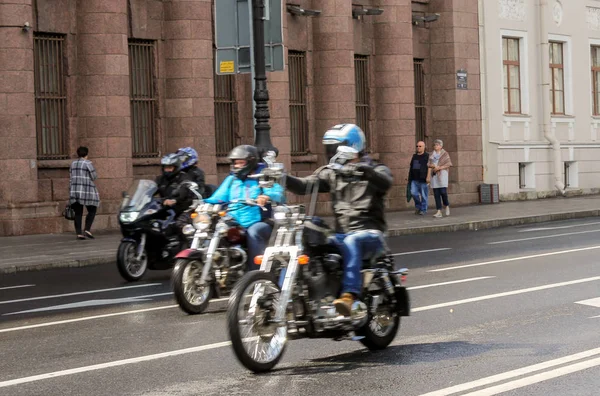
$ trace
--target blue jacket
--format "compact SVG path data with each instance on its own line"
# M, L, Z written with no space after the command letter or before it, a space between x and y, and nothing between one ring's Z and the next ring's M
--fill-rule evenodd
M255 199L260 195L270 196L271 202L280 203L284 200L284 192L282 186L276 183L270 188L261 188L257 180L249 178L242 180L231 174L222 183L210 198L204 200L206 203L217 204L229 203L236 200L243 201L247 199ZM229 213L242 227L247 228L262 220L262 216L261 209L255 206L240 205ZM255 172L259 173L265 167L261 163Z

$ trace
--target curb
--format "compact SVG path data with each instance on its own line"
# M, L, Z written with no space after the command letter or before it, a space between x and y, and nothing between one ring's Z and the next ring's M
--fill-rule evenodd
M442 232L453 232L469 230L473 231L513 226L564 220L592 217L600 217L600 209L589 210L573 212L566 212L520 217L464 222L440 225L419 227L390 229L387 234L392 237ZM0 267L0 274L7 274L21 272L34 271L58 268L75 268L98 265L115 264L115 253L109 256L81 259L60 260L55 262L34 264L14 265L4 267Z
M520 217L476 221L448 224L443 225L392 229L387 232L390 237L442 232L452 232L469 230L473 231L497 228L554 221L568 220L573 219L591 217L596 217L600 216L600 209L589 210L573 212L567 212L539 215Z
M116 261L112 253L110 256L82 259L60 260L54 262L4 266L6 267L0 267L0 274L13 274L19 272L37 271L50 269L63 268L75 268L99 265L112 264Z

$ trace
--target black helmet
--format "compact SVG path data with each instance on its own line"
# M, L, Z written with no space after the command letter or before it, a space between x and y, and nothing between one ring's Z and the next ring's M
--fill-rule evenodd
M255 169L258 164L259 160L259 156L257 148L253 146L249 145L241 145L234 148L230 153L228 157L231 162L231 170L233 174L242 179L249 175L251 171ZM246 160L247 164L242 168L235 168L234 163L235 160Z
M175 153L172 153L165 156L161 159L161 166L163 170L163 175L169 179L175 177L181 170L182 160L181 156ZM174 168L173 172L166 172L164 169L165 166L173 166Z

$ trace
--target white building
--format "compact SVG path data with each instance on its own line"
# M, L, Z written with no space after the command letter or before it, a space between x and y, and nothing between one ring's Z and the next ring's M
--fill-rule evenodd
M578 193L600 192L600 0L479 0L480 46L481 60L484 182L498 183L501 199L508 200L551 196L563 191Z

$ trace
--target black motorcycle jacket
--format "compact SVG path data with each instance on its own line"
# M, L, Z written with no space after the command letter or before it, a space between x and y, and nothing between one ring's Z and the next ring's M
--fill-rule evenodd
M203 170L199 168L195 165L192 165L184 171L188 176L189 180L194 182L198 184L198 191L202 196L203 198L207 198L205 195L206 191L205 184L205 174Z
M193 193L189 189L182 185L183 182L189 180L189 176L183 172L179 172L178 174L171 178L161 175L157 177L156 182L158 186L158 193L161 198L168 199L172 199L176 200L176 204L172 208L178 215L182 213L192 205L194 197Z
M370 229L386 232L387 228L385 217L385 206L384 199L387 192L392 185L392 175L390 170L386 165L376 163L367 157L363 157L357 165L363 174L359 176L346 176L326 167L319 168L313 175L306 178L299 178L288 175L286 179L286 186L293 193L303 195L307 193L307 186L311 178L319 180L319 192L330 193L334 210L336 232L345 234L355 231Z

